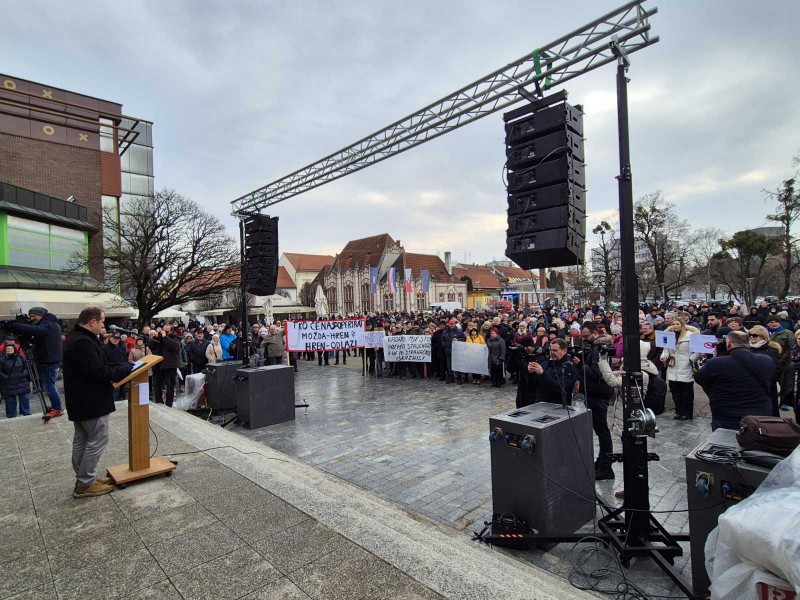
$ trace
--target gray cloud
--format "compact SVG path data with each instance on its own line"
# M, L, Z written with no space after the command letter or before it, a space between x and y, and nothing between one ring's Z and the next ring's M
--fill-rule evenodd
M174 188L199 201L236 231L228 202L369 134L615 7L617 2L530 3L442 2L187 2L0 2L13 24L0 40L4 72L124 103L125 112L155 121L156 186ZM773 188L792 173L790 159L798 150L800 80L796 73L798 4L718 0L711 2L656 2L661 12L652 21L662 42L633 56L630 93L635 194L661 189L697 227L716 226L730 231L760 224L767 211L761 188ZM502 257L504 250L503 136L501 115L493 115L402 155L273 207L270 212L281 217L282 251L337 252L348 239L387 231L410 249L437 250L459 249L476 262ZM568 84L571 102L585 104L590 220L613 214L616 204L617 155L614 68L608 66Z

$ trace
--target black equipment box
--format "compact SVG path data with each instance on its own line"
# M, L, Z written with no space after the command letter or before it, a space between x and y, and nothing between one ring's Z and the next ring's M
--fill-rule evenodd
M507 237L506 256L525 269L531 269L545 267L565 266L576 265L583 257L585 253L585 238L572 228L565 227Z
M710 581L705 568L705 544L710 533L717 525L719 517L730 506L751 495L761 484L769 473L769 469L742 461L735 464L711 462L698 457L697 452L732 451L739 451L743 450L736 441L736 430L718 429L707 439L688 454L685 459L690 538L692 581L694 591L701 596L708 592Z
M232 410L236 408L236 396L234 390L234 379L237 370L241 368L242 364L241 360L234 360L213 364L208 364L204 369L206 376L206 380L205 384L207 399L207 406L214 410Z
M564 156L561 160L545 162L526 169L508 173L508 191L515 194L527 190L569 181L578 186L585 188L585 175L583 162L575 159L570 156Z
M270 366L239 368L236 375L237 416L245 428L254 429L288 421L295 420L294 368L286 365L268 365Z
M507 232L508 236L519 235L562 227L569 227L577 231L584 227L585 214L577 210L570 204L560 206L507 217L509 226Z
M547 403L538 403L490 418L490 442L493 512L497 516L510 513L540 533L552 535L573 533L595 517L595 496L591 413L586 408ZM555 544L539 544L545 549Z
M565 129L542 136L521 146L509 146L506 151L508 168L514 170L534 165L538 163L557 158L564 154L570 153L574 158L580 161L584 160L583 138L578 134Z
M569 129L582 137L583 131L583 113L578 107L570 105L564 102L552 106L535 112L529 116L505 124L506 136L506 144L510 146L521 144L531 139L537 138L554 131Z
M586 210L585 190L569 181L527 192L508 196L508 216L555 207L569 204L585 214Z

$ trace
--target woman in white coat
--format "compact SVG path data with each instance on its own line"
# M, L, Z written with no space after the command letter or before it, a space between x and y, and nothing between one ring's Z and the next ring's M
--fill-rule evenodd
M693 419L694 388L693 365L698 358L697 354L690 351L690 337L699 331L695 328L687 325L686 317L681 316L676 317L670 329L676 334L676 350L665 349L662 353L661 360L666 363L667 367L666 379L674 402L676 414L674 419L686 421Z

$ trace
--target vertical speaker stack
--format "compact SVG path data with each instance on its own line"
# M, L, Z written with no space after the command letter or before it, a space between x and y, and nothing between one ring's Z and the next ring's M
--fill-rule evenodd
M508 223L506 256L524 269L566 266L582 264L584 259L586 231L586 210L582 108L566 103L566 92L561 92L505 114L506 149L508 176Z
M254 295L263 296L275 294L277 282L278 268L278 217L271 218L264 215L253 215L245 218L244 226L245 238L243 278L246 291Z

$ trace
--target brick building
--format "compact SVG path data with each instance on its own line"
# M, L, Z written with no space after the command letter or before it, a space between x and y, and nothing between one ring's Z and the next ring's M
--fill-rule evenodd
M457 301L463 304L467 296L467 285L449 273L444 262L438 256L410 253L406 252L399 241L394 241L389 234L382 234L348 242L329 267L322 269L314 283L323 286L331 313L345 315L349 314L388 311L418 311L426 309L435 301ZM372 268L378 268L377 293L371 293L370 275ZM422 270L427 270L430 275L428 292L423 291ZM406 291L405 280L406 268L411 270L410 291ZM390 271L396 274L393 290L388 279Z
M43 305L62 318L74 318L83 307L94 303L105 308L108 316L128 316L132 311L119 297L107 293L101 261L91 260L91 272L77 268L76 255L83 255L95 259L102 256L104 241L102 228L104 207L119 219L120 203L130 196L153 196L152 123L123 115L120 104L0 74L0 313L25 311L32 306Z

